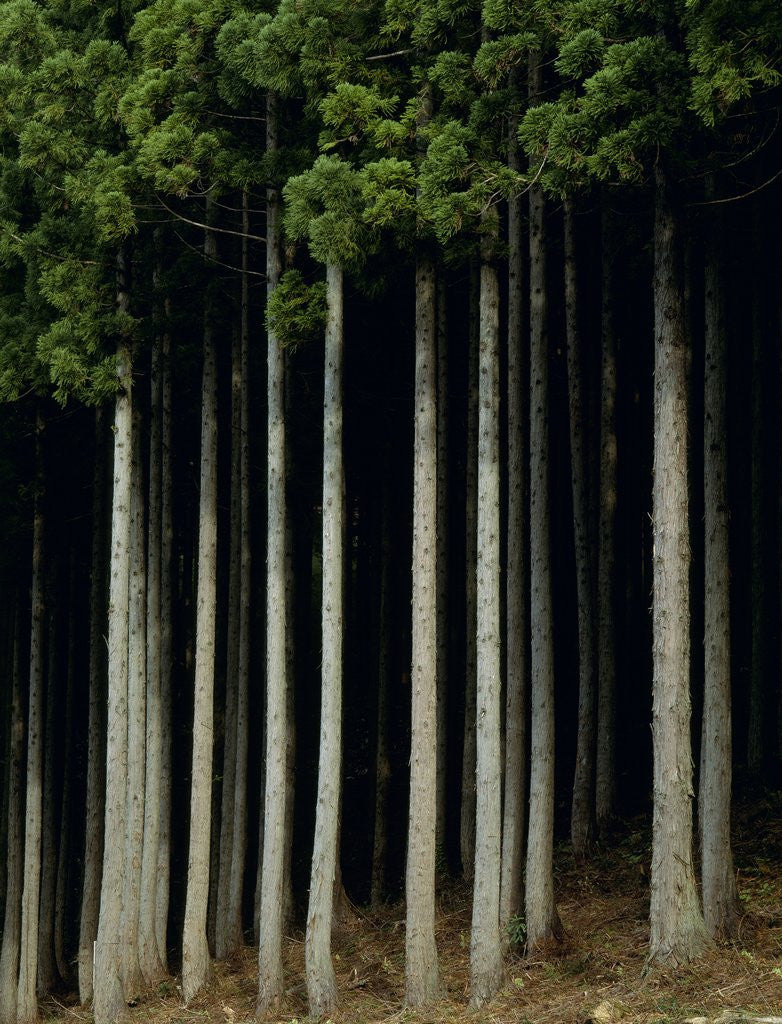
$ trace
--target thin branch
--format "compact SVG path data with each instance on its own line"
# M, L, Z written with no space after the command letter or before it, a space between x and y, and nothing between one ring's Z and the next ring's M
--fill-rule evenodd
M205 110L204 113L227 119L251 121L265 123L266 119L265 117L245 115L228 114L210 110Z
M266 243L266 237L248 234L243 232L219 227L190 219L169 208L158 194L157 198L163 208L174 217L193 226L201 228L205 230L236 236Z
M769 178L754 188L741 194L720 199L704 201L697 201L685 204L688 206L694 207L702 206L719 205L743 200L761 191L770 185L775 181L782 176L782 168Z
M194 246L183 238L178 231L174 230L174 234L184 246L199 256L207 262L224 268L236 273L242 273L242 268L231 265L215 258L205 255L201 249ZM258 272L247 269L246 274L266 280L266 275Z
M399 56L403 56L412 52L412 48L405 48L407 49L402 49L388 53L372 55L366 57L366 61L377 61L389 59Z
M38 246L34 246L35 251L39 254L62 262L68 261L69 257L49 251ZM6 228L4 229L10 238L19 244L25 246L29 244L25 239ZM84 266L97 266L99 261L82 259L77 259L77 262Z

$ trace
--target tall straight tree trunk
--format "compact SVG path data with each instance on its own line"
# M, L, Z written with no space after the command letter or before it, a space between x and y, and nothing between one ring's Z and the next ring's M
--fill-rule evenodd
M765 492L763 444L764 416L764 325L762 311L763 277L756 266L752 287L751 404L751 600L751 659L747 737L747 764L751 771L758 773L762 768L765 755L765 717L767 713L765 691L767 613L766 554L764 539L765 524L764 519ZM759 205L757 204L753 220L756 239L764 234Z
M578 315L577 263L573 198L567 196L564 205L565 245L565 300L572 490L578 612L579 686L576 761L571 810L571 840L576 857L586 857L594 839L595 825L594 795L595 779L595 680L596 644L593 571L587 493L587 464L585 448L585 418L582 397L582 349Z
M503 974L499 912L501 861L501 730L500 711L501 689L500 640L501 595L500 586L499 334L499 287L495 260L496 227L485 237L480 276L479 396L477 546L477 712L476 716L477 764L476 775L477 785L475 859L470 961L471 1006L480 1006L489 1001L501 986Z
M21 927L21 903L24 860L22 820L23 808L22 798L24 745L24 715L22 705L21 678L21 620L18 594L15 599L10 732L8 783L6 878L6 894L0 960L0 1020L14 1022L17 1017L17 984Z
M435 269L430 256L419 255L416 266L416 337L413 514L411 732L409 822L407 843L405 1003L415 1007L435 1000L440 992L440 984L435 932L435 859L437 792L437 481L437 401L436 332L437 310Z
M436 842L445 864L447 805L448 693L449 613L449 577L448 568L449 534L448 445L449 427L448 392L448 337L446 273L441 269L437 281L437 490L437 640L437 742L437 781Z
M144 829L144 807L146 752L146 584L145 505L143 493L143 468L141 450L141 413L137 406L133 409L133 435L131 511L131 560L129 592L128 676L128 744L127 811L123 884L122 932L123 938L123 984L127 1003L133 1001L144 988L139 959L139 926Z
M463 876L471 879L474 868L475 846L476 758L476 577L477 551L477 500L478 478L477 462L478 434L478 351L480 283L478 265L473 265L471 272L468 336L467 442L466 455L466 579L465 583L466 605L465 699L460 830L460 847Z
M522 197L513 197L508 202L508 305L507 348L508 486L506 601L506 644L505 779L502 836L502 860L500 910L500 925L504 929L512 918L521 914L523 907L522 877L526 800L526 744L527 639L526 556L527 519L526 454L524 419L524 395L525 383L523 341L524 336L525 290L522 238ZM521 164L517 137L518 115L512 115L508 129L508 163L512 170L521 171Z
M553 875L554 775L554 675L552 587L551 575L548 386L549 371L546 276L545 203L541 187L535 184L530 190L530 604L531 646L531 752L529 822L526 869L526 904L527 948L531 951L559 932L559 921L554 901ZM538 103L543 80L539 53L531 50L529 62L529 104Z
M614 242L608 205L604 198L602 209L601 382L599 503L597 595L598 605L598 683L595 805L598 834L604 838L613 818L615 805L615 686L616 666L615 643L615 542L617 481L616 394L616 340L614 322Z
M279 1008L283 993L282 951L285 818L286 812L287 684L286 638L287 634L285 589L286 577L286 453L284 357L281 345L273 330L269 330L267 364L268 414L267 493L267 588L265 798L261 819L263 831L259 917L259 988L256 1011L259 1016ZM277 286L281 272L280 204L278 191L270 186L267 191L266 266L268 302ZM273 92L267 95L266 147L268 153L276 152L278 145L278 99Z
M85 1004L92 1000L94 942L97 936L103 853L103 833L105 804L106 730L104 706L106 698L104 640L105 617L106 469L106 417L104 405L95 409L95 456L91 530L92 542L90 571L89 624L89 692L84 864L79 936L78 977L80 1003Z
M36 417L35 438L36 458L32 563L30 667L27 752L23 887L22 892L19 967L17 990L17 1024L34 1024L38 1016L36 993L38 947L38 925L41 871L42 788L43 756L42 733L43 721L45 599L44 594L44 487L45 483L43 451L44 420L39 408Z
M161 557L160 688L162 741L161 762L157 884L155 907L155 931L162 971L167 971L167 935L169 902L172 765L172 729L173 725L172 684L173 660L173 489L172 471L173 431L172 400L171 337L167 330L162 339L161 452ZM166 299L165 306L166 317L170 316L170 305Z
M38 939L37 992L40 998L54 990L57 982L57 972L54 951L54 922L57 851L55 836L56 805L55 788L55 700L58 683L58 654L59 638L56 597L58 574L53 557L50 578L51 596L48 609L47 674L44 734L43 794L42 807L42 853Z
M699 817L701 833L703 911L707 929L714 939L731 939L738 933L739 912L730 835L732 763L731 734L731 664L729 526L726 393L727 335L725 322L722 241L723 221L718 212L713 214L705 252L705 281L704 460L704 562L705 576L704 603L704 696ZM707 178L707 199L714 200L714 178Z
M296 594L294 555L295 549L295 531L290 502L286 508L287 525L286 554L286 577L285 598L287 606L286 617L287 634L286 639L286 727L287 731L286 754L286 805L284 829L283 911L283 927L292 922L294 914L293 879L293 838L295 798L296 740L295 705L296 670L296 654L295 650L296 624L295 620ZM285 408L291 408L293 404L290 395L290 376L287 371L286 359L285 382ZM286 451L286 480L294 480L290 445Z
M230 953L240 949L243 944L242 910L247 821L247 764L249 740L249 686L251 583L249 424L249 355L250 333L249 310L249 242L247 237L250 229L249 194L245 190L242 196L243 220L241 302L240 354L240 390L240 554L238 659L235 791L234 798L234 827L229 894L229 915L228 926Z
M655 169L654 274L655 346L653 523L654 527L653 595L653 701L654 797L650 916L651 931L648 963L684 964L703 952L709 942L695 886L692 858L692 837L689 666L689 554L687 448L683 440L688 436L686 349L677 214L673 207L666 173L658 159Z
M221 817L215 934L215 954L218 959L225 959L232 951L230 920L230 891L234 836L234 812L237 760L238 676L241 552L241 395L242 389L241 332L234 331L231 348L231 445L230 500L229 581L226 676L225 718L223 756Z
M183 939L182 989L185 1002L189 1003L208 982L211 970L206 931L209 892L213 740L217 527L217 372L213 312L208 297L204 315L201 447L195 671L195 686L188 870ZM216 243L214 233L207 229L205 237L205 254L209 260L216 258Z
M162 512L161 494L162 488L162 336L158 335L153 342L150 379L149 497L146 590L146 647L147 665L146 688L146 761L143 846L139 922L139 963L146 985L153 986L165 973L160 957L156 927L157 901L157 881L160 835L162 757L163 747L161 685L161 636L162 614L161 586Z
M388 839L388 793L391 771L388 737L388 700L390 637L390 579L391 533L390 485L385 474L382 487L381 513L379 621L378 634L378 675L377 740L375 763L375 798L371 890L371 903L374 908L380 904L384 891L386 859Z
M315 830L305 948L306 979L310 1014L317 1017L327 1015L335 1006L337 995L335 975L331 955L331 940L334 887L337 870L341 776L343 618L345 507L343 452L342 368L343 362L343 272L339 266L327 265L327 319L325 344L322 581L322 666L320 742Z
M71 971L66 952L67 905L69 886L71 796L73 771L73 709L75 678L77 589L76 584L76 546L72 546L69 558L69 594L67 648L66 699L64 723L65 734L62 767L62 791L58 832L59 844L57 864L53 938L55 962L58 976L67 987L71 985Z

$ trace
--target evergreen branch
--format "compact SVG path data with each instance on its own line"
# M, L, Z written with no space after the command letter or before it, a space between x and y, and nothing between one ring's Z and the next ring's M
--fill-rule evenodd
M62 262L66 262L72 258L65 256L50 251L36 245L32 246L37 254ZM29 246L29 242L21 236L19 236L7 228L3 228L8 236L19 245L25 246ZM77 262L84 266L97 266L99 261L75 258Z

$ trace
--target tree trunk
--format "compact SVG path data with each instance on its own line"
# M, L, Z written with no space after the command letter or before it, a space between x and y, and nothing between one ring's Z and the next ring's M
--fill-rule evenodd
M219 865L215 933L215 956L223 960L233 952L230 922L230 891L234 836L234 813L237 761L238 676L241 553L241 415L242 375L240 332L234 331L231 349L231 459L230 502L229 598L228 609L225 712L222 780L221 823L219 845Z
M42 816L42 852L38 938L37 993L40 999L54 990L57 982L57 971L54 953L54 923L57 853L55 834L55 813L56 809L55 784L55 767L55 703L58 680L58 647L59 637L55 594L57 590L58 575L53 557L50 576L51 598L49 604L47 654L48 658L45 712Z
M247 823L247 765L249 738L249 688L251 580L249 425L249 243L247 237L250 228L248 192L242 194L243 218L241 308L240 353L240 519L239 644L237 664L237 695L236 758L234 806L234 828L229 895L229 915L228 924L230 953L240 949L244 941L242 918L244 873Z
M595 829L594 793L595 765L595 679L596 645L592 555L587 494L587 465L584 440L585 434L585 419L582 398L582 349L578 317L577 264L573 198L567 197L564 204L565 242L565 300L572 490L578 614L579 687L576 761L571 810L571 840L576 857L587 857L593 841Z
M59 845L56 876L56 890L53 933L55 962L58 975L66 986L71 986L71 971L66 952L67 905L69 885L70 829L72 780L74 770L73 759L73 708L75 677L77 592L76 583L76 549L72 546L69 559L69 592L67 654L66 699L64 726L65 731L62 770L62 792L59 827Z
M162 512L161 496L162 486L162 337L158 334L153 343L150 379L149 495L146 592L146 644L147 666L146 691L146 761L143 844L139 925L139 965L147 986L155 985L165 974L159 953L156 926L157 904L157 878L160 837L162 764L163 747L161 687L161 635L162 613L161 584Z
M155 932L162 971L167 972L167 939L169 902L172 765L172 730L173 726L172 685L173 659L173 518L172 447L173 441L171 347L170 334L166 330L162 342L161 452L161 558L160 688L162 741L161 761L157 885L155 904ZM169 300L165 300L165 316L170 316Z
M259 917L259 988L256 1011L259 1016L279 1008L283 995L282 945L284 864L285 852L287 713L286 644L287 630L285 593L286 571L286 441L284 395L284 358L279 338L269 329L268 345L267 570L266 720L265 801L261 818L264 832ZM267 190L267 214L266 243L267 303L277 286L281 271L280 203L278 191L270 186ZM267 153L276 152L278 144L278 99L270 92L267 96Z
M704 566L705 572L704 609L704 694L699 821L701 826L703 911L707 929L714 939L733 939L738 933L739 907L734 874L730 835L732 758L731 743L731 663L729 533L726 392L727 337L724 308L724 282L722 270L722 243L723 219L713 212L705 253L705 316L704 425ZM707 199L714 199L714 179L707 179Z
M129 349L121 342L116 353L119 388L116 398L114 433L114 452L108 640L108 702L106 756L106 786L104 835L108 837L124 837L126 824L128 657L132 427L131 363ZM95 957L93 1005L95 1024L113 1024L127 1014L121 978L120 930L124 865L124 844L117 841L104 842L100 907ZM121 310L128 311L129 297L127 290L125 252L121 251L118 260L118 304Z
M499 910L501 861L501 734L500 711L501 689L500 640L501 595L500 590L499 337L499 284L493 260L496 230L485 239L481 268L480 300L477 549L477 712L476 716L477 770L476 839L470 963L471 1005L477 1007L489 1001L501 986L503 974Z
M24 745L24 717L22 705L21 678L21 620L18 595L15 600L10 733L8 785L6 876L6 893L0 962L0 1020L12 1023L17 1020L17 982L21 928L21 906L24 859L22 822L23 806L22 798Z
M559 932L559 921L554 901L553 875L554 775L554 677L550 521L548 379L549 373L546 278L545 203L541 186L535 184L530 190L530 541L531 711L531 757L528 840L526 870L526 905L527 947L528 953ZM539 53L531 50L529 64L529 95L531 105L539 101L542 77Z
M443 865L445 864L447 806L448 690L449 616L449 577L448 570L449 536L448 444L449 426L448 403L448 342L446 274L440 270L437 281L437 396L437 522L436 526L437 548L437 666L436 670L437 688L437 723L436 842Z
M689 658L689 551L687 461L688 412L683 298L678 261L678 225L665 172L658 159L655 169L654 282L655 339L653 524L654 530L653 589L653 700L654 798L650 917L651 929L648 963L684 964L703 952L709 942L696 891L692 861L692 775L690 739Z
M183 940L182 989L185 1003L189 1003L209 981L211 969L206 930L209 891L212 779L216 588L217 522L217 372L213 312L207 298L204 321L199 530L196 628L195 684L188 871ZM213 260L216 256L215 234L207 229L205 240L205 255Z
M437 446L436 283L434 267L430 257L420 255L416 267L416 343L412 603L412 639L410 792L406 879L406 932L405 1003L412 1006L423 1005L438 998L440 984L435 933L435 858L437 795Z
M104 706L106 699L104 641L105 616L106 470L105 407L97 406L95 412L95 462L93 480L92 536L89 621L89 691L84 870L80 920L78 966L79 998L83 1005L92 1000L94 943L97 936L103 853L103 831L105 806L106 728Z
M477 537L477 499L478 477L477 457L478 439L478 363L479 297L480 289L478 268L475 264L471 269L469 326L467 416L466 478L466 580L465 584L466 604L465 698L460 833L460 846L463 876L467 879L471 879L474 868L475 848L476 757L476 591Z
M389 598L391 543L390 485L387 476L383 477L381 508L380 575L378 645L378 675L377 742L375 762L375 798L371 888L371 905L376 908L382 900L384 890L388 832L387 826L388 792L391 773L388 739L388 695L390 640L391 626L390 622L391 604Z
M598 600L598 691L595 807L598 833L603 839L614 817L615 799L615 692L616 661L615 646L615 541L617 486L616 391L616 341L614 325L614 286L613 238L608 207L604 200L602 211L602 272L601 323L602 334L599 504L597 588Z
M766 573L764 536L765 524L764 520L765 488L763 458L764 403L763 398L764 359L763 353L762 276L756 267L752 285L751 404L751 451L750 456L751 478L751 659L747 745L747 765L752 772L758 773L762 770L765 754L765 717L767 713L765 694L767 611ZM757 205L754 220L756 237L764 235L759 207Z
M504 930L512 918L521 915L523 907L523 850L526 804L526 707L528 670L527 657L526 558L527 519L526 454L524 422L524 379L523 330L525 291L522 240L522 198L513 196L508 202L508 320L507 333L508 493L506 596L506 641L505 778L502 841L502 863L500 909L500 926ZM521 171L521 163L517 138L518 115L510 117L508 162L511 169Z
M335 1006L337 994L331 951L333 892L337 866L339 805L341 790L342 674L343 640L343 554L345 523L344 473L342 443L343 277L341 268L330 264L327 268L327 292L328 312L325 345L322 582L322 674L319 760L315 831L305 949L307 987L310 1015L318 1017L327 1015Z
M128 735L127 812L123 885L122 933L123 939L123 983L126 1001L130 1003L136 999L144 988L139 959L139 926L144 825L146 742L146 573L145 516L141 444L141 413L136 405L133 410L133 434L131 512L131 561L129 591L128 678Z
M17 990L17 1024L35 1024L38 1014L36 991L38 947L38 926L41 868L42 792L43 749L42 742L42 721L44 678L44 489L45 483L43 453L44 420L39 409L36 418L35 438L36 460L32 564L32 604L25 816L24 857L18 985Z

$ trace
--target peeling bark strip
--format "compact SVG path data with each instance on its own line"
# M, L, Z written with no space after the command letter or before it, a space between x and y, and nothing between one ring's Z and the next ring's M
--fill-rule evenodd
M690 732L689 655L690 651L688 488L686 439L688 435L686 345L682 288L679 264L678 216L673 207L665 171L658 160L655 169L654 274L655 347L653 527L653 702L654 798L650 917L651 930L648 963L684 964L698 955L710 944L696 892L692 860L692 777Z
M322 580L322 671L320 744L315 832L305 947L306 975L310 1014L316 1018L329 1013L336 1004L337 990L331 955L331 937L334 883L337 868L339 811L341 788L343 617L343 553L345 525L342 382L343 346L343 273L341 268L330 264L327 268L327 294L328 312L325 343Z
M435 936L435 847L436 833L437 607L437 492L436 310L435 270L430 258L419 256L416 268L416 346L412 598L412 701L409 820L406 881L406 930L405 1003L414 1007L435 1000L441 990Z

